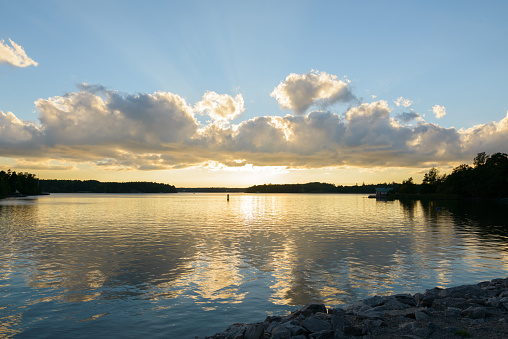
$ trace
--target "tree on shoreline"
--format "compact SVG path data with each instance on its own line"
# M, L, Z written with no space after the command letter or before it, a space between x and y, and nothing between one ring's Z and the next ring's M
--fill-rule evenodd
M38 184L38 180L35 175L27 172L21 173L23 172L17 173L9 169L7 172L3 171L0 171L0 197L6 197L12 195L16 193L16 191L24 195L35 195L40 194L40 190Z

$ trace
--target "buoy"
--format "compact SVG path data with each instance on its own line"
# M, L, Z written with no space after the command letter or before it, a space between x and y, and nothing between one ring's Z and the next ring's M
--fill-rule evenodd
M227 201L229 201L229 194L227 194Z

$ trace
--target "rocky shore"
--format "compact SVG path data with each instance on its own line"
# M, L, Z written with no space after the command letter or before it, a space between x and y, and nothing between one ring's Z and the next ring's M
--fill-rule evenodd
M435 288L427 290L423 293L409 294L399 294L388 296L375 296L357 302L344 308L328 308L322 304L310 304L285 316L269 316L262 322L233 324L223 332L204 338L209 339L330 339L359 337L368 338L478 338L486 339L493 338L508 338L508 278L443 289Z

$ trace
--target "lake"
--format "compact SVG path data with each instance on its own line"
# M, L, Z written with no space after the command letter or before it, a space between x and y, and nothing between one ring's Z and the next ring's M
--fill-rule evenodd
M68 337L78 338L141 337L188 338L213 334L225 330L231 323L263 321L267 315L282 315L310 302L321 302L331 307L341 307L368 296L422 292L428 288L468 284L508 276L508 206L494 203L454 201L426 202L377 201L362 195L320 194L230 194L229 203L225 194L55 194L33 198L0 200L0 337L33 338Z

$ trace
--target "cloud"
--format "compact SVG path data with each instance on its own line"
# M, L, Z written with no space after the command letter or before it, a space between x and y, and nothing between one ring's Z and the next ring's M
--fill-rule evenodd
M404 112L396 115L396 119L401 122L404 123L409 123L416 120L417 121L423 122L424 121L422 117L417 113L413 111L409 112Z
M0 63L6 63L16 67L38 66L38 63L29 57L27 55L23 48L10 39L9 40L11 46L4 42L4 40L0 40Z
M38 127L32 122L27 121L23 121L19 119L11 112L4 113L3 111L0 111L0 145L11 145L16 146L31 142L34 138L42 133L39 127Z
M271 96L274 97L283 108L293 110L296 115L303 115L312 105L319 104L326 106L339 102L350 102L356 100L349 87L349 81L338 80L337 76L328 74L324 72L319 73L315 71L302 75L292 73L272 91Z
M433 106L432 110L434 114L437 119L440 119L446 115L446 110L444 106L436 105L434 106Z
M197 103L194 107L194 110L199 113L207 112L210 117L215 121L226 123L237 117L245 111L243 95L238 94L233 98L232 96L224 94L218 94L212 91L208 91L203 96L202 100Z
M414 102L408 99L402 98L404 97L400 97L394 102L396 105L397 106L402 106L406 108L410 107L413 103Z
M36 101L39 123L19 119L11 112L0 112L0 155L35 167L38 161L43 166L75 166L79 164L111 170L146 170L182 168L212 164L231 167L254 166L278 166L286 168L317 168L343 166L374 167L425 167L431 164L452 164L469 161L477 152L493 153L505 149L508 142L508 115L499 121L476 126L466 130L457 130L425 122L417 112L400 113L392 117L393 113L387 102L382 100L352 106L342 114L326 111L312 111L306 114L279 116L259 116L234 124L230 121L244 111L242 95L233 97L208 91L200 101L192 105L177 94L166 92L127 94L109 90L99 85L80 85L78 91ZM196 110L208 113L213 119L207 123L200 125L194 116Z

